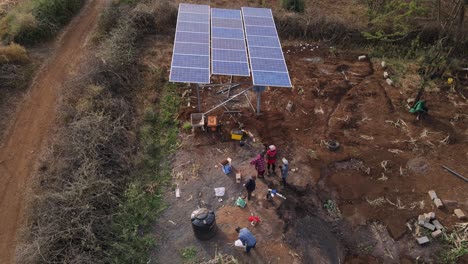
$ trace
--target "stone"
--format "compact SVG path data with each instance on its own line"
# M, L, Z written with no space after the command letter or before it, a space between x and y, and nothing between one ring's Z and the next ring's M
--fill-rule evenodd
M431 219L430 214L426 213L423 214L424 220L425 223L429 223Z
M368 57L366 55L362 55L358 57L358 60L361 61L366 59Z
M430 220L434 220L436 217L435 213L433 212L429 212L428 214L430 218Z
M424 244L429 243L429 240L427 236L423 236L425 237L421 237L416 239L419 245L423 245Z
M437 198L438 199L434 199L434 204L435 204L437 208L442 208L443 207L443 203L442 203L441 199Z
M432 231L434 231L436 228L433 224L429 223L424 223L423 227L424 227Z
M387 79L389 76L388 72L384 71L386 72L383 72L383 75L384 79Z
M454 211L455 215L459 218L457 219L466 219L466 215L464 213L461 209L455 209Z
M424 215L419 215L418 218L418 225L423 226L425 222L425 218Z
M429 197L430 195L431 200L434 200L438 198L435 191L434 190L430 190L429 192L428 190Z
M384 61L381 62L381 66L384 70L386 67L386 62Z
M436 228L436 229L440 230L444 229L443 225L437 220L433 220L432 223Z
M389 78L388 79L387 77L386 82L389 86L392 86L393 85L393 81Z
M432 231L431 236L434 238L436 238L442 235L442 230L437 230L433 232Z

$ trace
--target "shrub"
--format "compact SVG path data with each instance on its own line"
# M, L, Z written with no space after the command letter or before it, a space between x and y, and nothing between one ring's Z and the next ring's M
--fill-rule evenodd
M305 4L304 0L281 0L281 6L285 9L296 12L304 12L305 8Z
M63 25L67 23L76 12L80 9L84 2L84 0L28 0L19 5L5 17L0 22L0 36L2 40L7 42L14 41L23 44L28 44L35 43L54 36Z
M29 58L26 49L20 45L13 43L11 44L6 46L0 45L0 64L9 63L24 63L29 61Z

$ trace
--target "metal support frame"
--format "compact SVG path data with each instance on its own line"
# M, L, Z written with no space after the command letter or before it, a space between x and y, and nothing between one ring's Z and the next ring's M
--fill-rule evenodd
M256 92L257 96L257 116L261 115L261 94L266 88L263 86L254 86L253 89Z
M228 102L239 96L243 94L249 90L253 88L252 87L248 87L250 88L247 88L235 95L234 95L228 99L221 103L215 106L209 110L203 113L205 115L224 105Z
M197 100L197 108L198 112L201 112L201 107L200 92L200 88L199 84L196 84Z

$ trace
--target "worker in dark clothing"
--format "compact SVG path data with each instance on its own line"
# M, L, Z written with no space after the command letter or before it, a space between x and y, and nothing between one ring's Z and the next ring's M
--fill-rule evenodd
M246 248L246 253L250 253L251 248L255 248L257 241L256 239L250 231L246 228L244 228L236 227L236 231L239 233L239 237L238 238Z
M255 177L251 177L244 185L248 193L248 197L247 197L249 201L251 198L252 192L255 190L256 186Z

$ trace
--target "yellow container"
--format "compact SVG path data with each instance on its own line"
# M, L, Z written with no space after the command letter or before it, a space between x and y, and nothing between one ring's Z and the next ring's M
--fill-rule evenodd
M234 140L240 140L238 141L242 140L243 134L243 132L242 131L237 129L233 129L231 132L231 139Z

